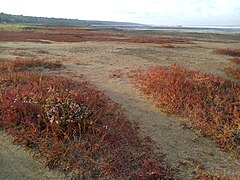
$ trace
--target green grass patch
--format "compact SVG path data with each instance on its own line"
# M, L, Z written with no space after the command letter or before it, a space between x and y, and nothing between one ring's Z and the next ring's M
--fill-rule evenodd
M34 30L41 30L45 28L46 27L40 26L38 26L30 24L21 24L5 23L0 23L0 31L19 31Z

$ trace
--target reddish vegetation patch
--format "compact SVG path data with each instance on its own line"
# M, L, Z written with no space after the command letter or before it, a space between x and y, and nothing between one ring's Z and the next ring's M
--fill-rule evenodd
M34 59L27 59L17 58L16 60L12 61L2 61L0 64L0 68L1 74L6 73L4 72L12 73L21 71L32 70L39 67L50 69L56 69L62 67L62 64L58 61L46 61Z
M215 174L213 175L204 173L200 173L196 175L195 179L198 180L216 180L229 179L233 179L231 178L226 176L223 176L219 174ZM234 179L236 178L233 178ZM237 177L236 179L237 180Z
M231 76L236 79L240 79L240 67L234 68L228 67L224 69L225 72Z
M225 49L214 49L213 52L219 54L228 55L233 56L240 57L240 49L231 49L227 48Z
M240 142L239 130L240 116L240 85L236 82L232 82L223 78L218 77L211 75L205 74L195 71L188 70L182 67L173 66L171 67L154 67L136 74L135 78L139 84L139 88L149 95L153 97L156 101L157 106L161 108L163 111L180 116L190 118L194 125L199 128L204 135L211 136L218 144L223 149L229 151L233 150L238 155L240 155L240 148L239 150Z
M34 67L45 67L45 63L37 61L18 60L1 64L0 79L1 84L0 89L0 127L4 128L7 132L15 136L15 141L38 150L45 159L46 163L49 167L67 171L73 171L73 178L80 179L91 177L108 177L114 179L167 179L171 176L173 171L164 161L164 155L155 153L150 138L144 138L139 135L138 127L132 123L129 122L121 111L119 105L113 102L101 92L97 90L84 81L78 82L61 77L38 74L22 70L28 70ZM49 68L54 68L59 64L47 63Z
M16 42L20 41L33 42L40 42L41 40L45 40L61 42L74 42L81 41L81 38L73 34L57 34L43 33L37 32L27 31L25 32L1 32L0 35L0 41L9 41Z
M165 44L161 47L168 48L173 48L175 47L171 44Z
M123 70L119 69L116 69L118 70L113 70L109 71L109 77L112 78L122 78L123 77L125 73L121 71Z
M238 180L240 179L240 175L236 174L238 175L233 175L231 176L225 175L218 173L212 174L202 173L198 173L195 178L197 180L230 180L230 179L234 180Z
M100 33L96 33L88 32L90 33L82 32L78 33L74 32L73 33L69 30L71 32L61 33L63 32L53 33L48 32L48 33L35 32L31 31L19 32L7 32L2 31L0 34L0 41L10 41L15 42L19 41L36 42L40 42L43 40L53 41L60 42L73 42L92 41L114 41L118 42L139 43L151 43L158 44L175 43L179 43L181 44L192 43L188 40L172 38L124 38L116 34Z
M238 65L240 65L240 58L233 58L229 59L229 61Z

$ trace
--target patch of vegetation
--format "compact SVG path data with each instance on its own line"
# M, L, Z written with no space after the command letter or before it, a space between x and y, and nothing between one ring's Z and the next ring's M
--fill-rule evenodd
M224 69L226 73L230 75L234 78L236 79L240 79L240 65L239 67L240 63L240 58L232 58L230 59L229 60L229 61L237 65L237 66L236 68L228 67Z
M41 29L45 28L43 26L39 26L28 24L14 24L4 23L0 23L0 31L16 31L31 30Z
M217 54L230 55L231 56L240 57L240 49L234 49L226 48L224 49L214 49L213 52Z
M221 180L226 179L226 180L230 179L228 180L232 179L235 180L236 178L236 180L240 178L240 177L239 175L235 175L231 176L225 175L219 173L211 174L204 173L200 173L196 175L195 179L198 180L203 180L201 179L208 180Z
M125 75L123 71L121 69L118 69L114 70L110 70L109 73L109 77L112 78L123 78L124 74Z
M80 179L92 177L102 177L116 179L169 179L172 175L174 171L165 163L163 154L154 152L151 139L147 137L142 137L139 133L137 125L128 121L122 112L120 106L112 101L105 95L84 81L78 82L62 77L42 74L31 72L32 68L39 67L55 68L60 66L57 64L34 60L19 60L1 63L0 80L1 84L0 93L0 127L15 137L15 141L29 147L36 149L44 158L47 166L61 170L73 172L73 179Z
M74 28L75 27L67 28L66 27L62 28L52 27L54 28L50 28L46 29L46 32L34 31L30 31L12 32L8 31L8 32L5 31L1 32L0 41L15 42L21 41L26 42L42 42L42 40L61 42L73 42L94 41L98 42L107 41L119 42L134 43L141 43L164 44L190 44L194 43L189 40L185 39L173 38L136 38L126 37L125 38L123 34L113 33L103 33L91 30L82 29Z
M225 72L231 76L236 79L240 79L240 67L235 68L229 67L228 67L224 69Z
M165 44L161 47L168 48L176 48L171 44Z
M240 58L233 58L229 59L229 61L235 64L240 65Z
M27 71L43 67L41 68L52 69L57 69L62 67L62 64L58 61L47 61L35 59L31 59L17 58L16 60L12 61L5 61L0 63L0 70L2 73L5 72L11 73L23 71Z
M144 71L140 71L136 74L135 78L138 84L138 87L150 96L156 100L156 105L164 111L168 113L183 117L188 117L196 127L200 129L203 135L210 136L223 150L235 152L239 157L240 153L240 133L239 129L240 119L240 87L239 83L230 81L223 78L191 70L175 65L171 67L153 67Z

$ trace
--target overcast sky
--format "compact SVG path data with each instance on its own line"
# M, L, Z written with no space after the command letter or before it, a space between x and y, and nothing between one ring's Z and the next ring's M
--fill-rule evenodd
M146 24L163 25L240 25L240 0L40 0L36 1L32 0L0 0L0 12L1 12L19 15L23 15L47 17L52 17L71 18L87 20L107 20L114 21L133 22Z

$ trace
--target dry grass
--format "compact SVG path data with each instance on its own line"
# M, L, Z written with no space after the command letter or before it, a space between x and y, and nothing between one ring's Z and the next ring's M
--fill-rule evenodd
M16 31L31 30L40 30L45 28L42 26L36 26L28 24L29 25L25 24L18 24L8 23L4 24L0 23L0 31Z
M36 53L41 54L49 54L49 52L45 50L41 49L40 49L36 51Z

